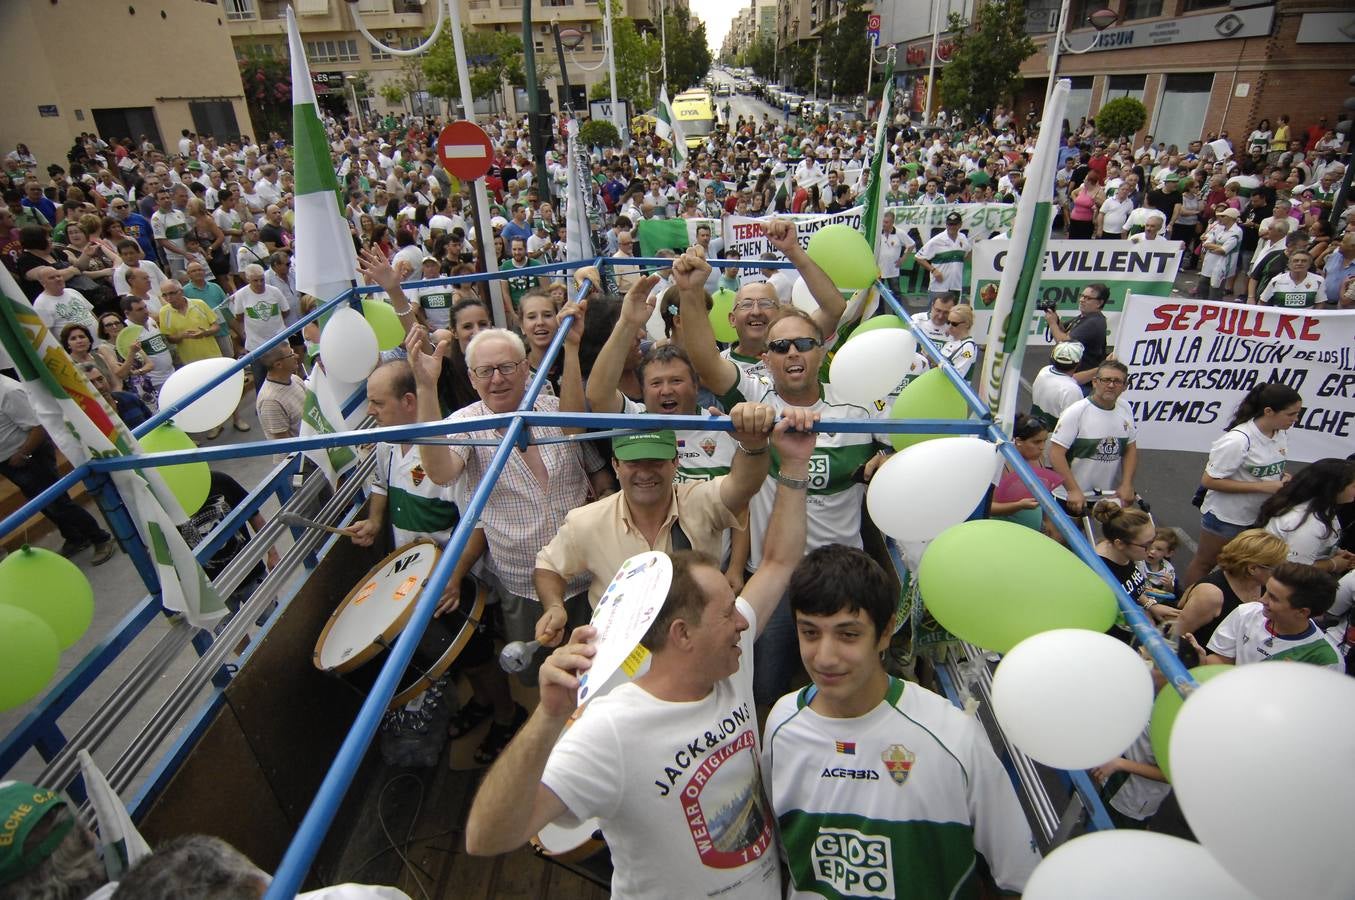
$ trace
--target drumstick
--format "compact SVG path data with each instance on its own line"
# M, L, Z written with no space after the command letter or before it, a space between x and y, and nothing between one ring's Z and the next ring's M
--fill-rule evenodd
M501 652L500 657L501 668L508 673L514 673L521 672L529 666L535 653L541 646L541 641L533 640L529 642L517 641L507 644Z
M282 512L279 518L282 523L289 526L310 528L347 536L348 532L340 528L323 524L291 512Z

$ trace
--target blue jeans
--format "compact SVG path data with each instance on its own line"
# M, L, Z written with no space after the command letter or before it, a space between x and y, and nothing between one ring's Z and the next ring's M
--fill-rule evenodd
M1221 520L1211 512L1202 514L1201 523L1202 530L1230 539L1236 536L1249 527L1245 525L1238 525Z
M755 704L760 707L770 707L788 691L798 662L798 640L788 597L784 596L768 619L754 645L753 664L753 685Z

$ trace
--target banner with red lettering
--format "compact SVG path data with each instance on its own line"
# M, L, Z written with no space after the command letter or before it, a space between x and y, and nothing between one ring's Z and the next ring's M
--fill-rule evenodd
M1284 382L1301 393L1305 409L1288 436L1289 459L1308 462L1327 457L1346 457L1355 447L1355 311L1288 311L1269 307L1135 295L1130 296L1120 317L1115 354L1130 367L1129 387L1124 395L1138 422L1138 444L1141 448L1208 452L1213 441L1225 430L1239 402L1253 386L1270 381Z

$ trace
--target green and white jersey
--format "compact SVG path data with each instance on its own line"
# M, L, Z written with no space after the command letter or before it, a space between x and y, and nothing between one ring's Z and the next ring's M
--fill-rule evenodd
M538 286L538 277L534 275L506 276L510 297L514 310L518 308L521 297L529 290ZM501 263L499 267L501 272L507 272L517 269L524 269L536 265L530 258L518 266L511 257Z
M1260 295L1261 303L1284 308L1312 308L1323 299L1324 279L1320 275L1310 272L1301 282L1295 282L1289 272L1285 271L1276 276L1265 286Z
M927 241L916 254L916 258L927 260L937 269L938 275L931 278L928 290L932 292L953 291L961 291L965 257L971 246L970 238L959 232L953 241L946 231L941 231Z
M678 456L678 471L674 483L707 481L729 473L736 448L734 438L730 432L717 430L701 431L676 431ZM622 413L629 415L644 414L648 412L644 405L623 396Z
M276 286L265 284L262 292L257 292L248 284L231 295L230 308L233 314L243 319L245 350L253 350L284 329L283 313L289 311L291 307L287 298Z
M833 542L861 548L860 519L864 485L852 479L855 472L871 458L878 449L876 436L869 433L818 433L815 452L809 461L807 509L807 551ZM779 458L773 447L770 475L750 503L751 520L750 525L751 549L748 568L756 571L761 559L763 538L769 522L776 491L775 475L779 469ZM770 375L753 375L741 371L740 379L721 400L727 409L743 401L767 404L779 411L789 405L775 392ZM820 385L820 400L811 407L825 419L874 419L872 411L840 399L830 384Z
M1276 660L1308 663L1344 672L1344 662L1333 640L1310 620L1307 627L1301 634L1284 636L1274 634L1264 614L1264 607L1259 601L1239 605L1221 622L1209 640L1207 651L1231 658L1239 665Z
M453 287L447 286L416 289L414 301L423 309L430 330L440 328L451 329L451 309L455 302Z
M437 485L423 470L417 446L411 445L407 453L399 445L382 442L375 447L376 463L369 484L371 493L387 496L387 513L397 547L422 539L431 539L441 547L445 546L459 520L459 510L454 500L454 485Z
M1113 491L1120 484L1123 459L1128 446L1136 441L1136 426L1132 412L1125 401L1120 400L1113 409L1106 410L1093 403L1090 398L1084 398L1069 406L1059 418L1050 440L1066 449L1070 468L1078 486L1086 493L1093 491ZM1056 497L1066 499L1067 487L1059 486L1053 490Z
M791 883L788 898L881 898L885 900L928 900L978 897L977 855L981 854L1001 889L1020 893L1040 859L1014 789L977 719L966 715L937 694L893 678L883 701L863 717L839 719L822 716L809 707L816 689L812 686L781 698L770 713L765 730L762 771L779 826Z
M1284 476L1287 459L1287 431L1278 429L1272 437L1268 437L1258 429L1253 421L1248 421L1226 432L1214 441L1206 464L1205 473L1214 478L1247 482L1278 481ZM1211 513L1224 522L1240 526L1248 526L1257 519L1262 504L1270 494L1211 491L1206 492L1201 507L1202 514Z
M764 360L760 357L751 357L738 353L732 346L721 351L720 357L735 363L739 367L741 374L751 374L757 376L766 375L767 371Z

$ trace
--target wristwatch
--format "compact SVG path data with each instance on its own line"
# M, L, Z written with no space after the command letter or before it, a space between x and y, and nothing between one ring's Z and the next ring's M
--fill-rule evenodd
M809 478L798 479L787 476L778 470L773 477L779 483L792 489L803 490L807 489L809 485Z

